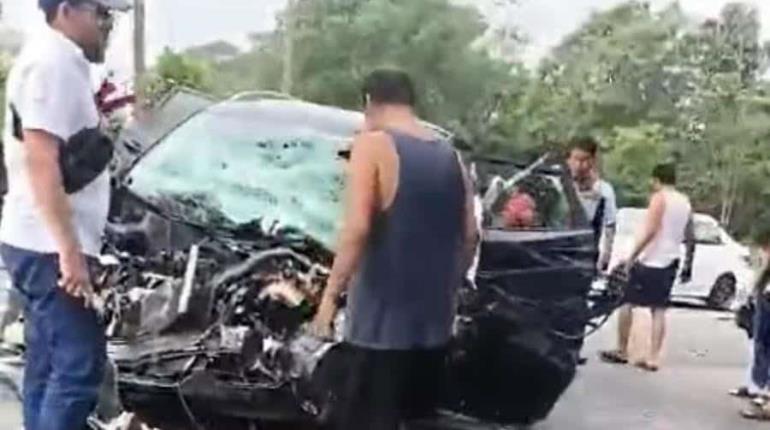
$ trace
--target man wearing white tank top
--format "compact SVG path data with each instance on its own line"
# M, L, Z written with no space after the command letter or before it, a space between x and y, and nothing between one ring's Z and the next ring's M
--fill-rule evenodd
M681 254L681 246L684 241L688 245L682 273L683 280L690 278L695 246L692 210L689 198L676 189L676 168L670 164L660 164L653 170L653 190L647 213L646 221L638 234L635 245L623 266L629 280L624 305L619 312L618 350L601 352L602 361L618 364L628 363L628 345L633 319L633 307L650 308L652 313L651 349L647 358L636 364L640 368L650 371L657 371L660 365L660 357L666 330L666 312L672 289L679 271Z

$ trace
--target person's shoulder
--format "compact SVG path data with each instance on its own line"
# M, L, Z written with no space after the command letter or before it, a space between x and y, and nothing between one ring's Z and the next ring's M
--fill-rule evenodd
M54 30L46 28L39 32L38 36L30 39L24 47L20 56L25 58L28 68L38 68L44 70L49 74L62 73L79 72L84 68L89 67L82 50Z
M28 49L21 53L14 63L14 67L18 70L19 74L22 78L33 76L48 80L60 75L68 73L72 68L71 64L66 59L60 52L45 49L40 42L32 44Z
M388 133L381 131L362 131L356 135L353 141L351 151L360 157L363 156L366 158L377 159L386 151L393 147L394 144L392 139Z
M613 185L609 182L603 179L599 179L599 188L600 194L606 197L606 196L610 196L614 197L615 195L615 191Z
M663 190L658 190L660 191L654 191L650 196L650 205L663 205L665 206L667 202L668 193L667 192Z
M373 130L369 131L363 131L358 134L355 141L364 142L383 142L392 141L391 135L385 131L377 130Z
M362 131L356 135L353 141L353 149L373 151L379 149L383 146L392 143L393 141L392 137L387 132L381 131Z
M32 64L51 65L60 62L63 53L51 34L51 29L44 29L37 37L31 38L24 45L18 57Z

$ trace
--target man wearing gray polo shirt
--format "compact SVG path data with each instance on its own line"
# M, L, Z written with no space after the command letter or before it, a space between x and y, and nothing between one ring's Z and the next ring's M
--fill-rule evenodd
M572 140L569 145L569 154L567 163L576 186L577 193L586 215L594 230L599 251L597 266L598 272L605 272L608 268L611 257L616 228L617 208L616 197L613 186L599 177L597 160L599 148L598 142L590 137L580 137Z
M16 60L7 82L7 117L4 135L8 189L0 226L0 252L14 284L24 299L26 358L24 389L24 420L26 430L73 430L83 428L96 403L105 360L105 339L98 315L87 305L92 289L88 265L99 253L109 205L109 178L106 170L74 191L66 192L63 172L59 163L60 153L74 135L99 127L100 121L91 86L90 63L103 62L106 44L112 27L112 9L128 9L127 0L39 0L39 6L45 14L48 27L34 36Z

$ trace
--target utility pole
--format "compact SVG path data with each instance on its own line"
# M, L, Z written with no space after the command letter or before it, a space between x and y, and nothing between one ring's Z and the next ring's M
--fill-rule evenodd
M134 0L134 7L134 69L135 89L137 96L141 97L141 83L146 71L146 31L145 33L146 17L145 0Z
M297 23L297 12L298 0L289 0L286 11L284 26L285 27L283 45L283 66L281 90L284 94L291 94L293 87L293 65L295 34Z

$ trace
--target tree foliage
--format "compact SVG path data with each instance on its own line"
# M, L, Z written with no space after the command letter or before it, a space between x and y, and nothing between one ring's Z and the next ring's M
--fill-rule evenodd
M158 59L155 68L144 79L142 83L142 91L148 104L153 104L164 97L176 88L181 87L205 91L209 91L211 87L211 74L208 63L189 55L175 53L167 49Z
M571 136L588 134L598 137L604 146L604 175L616 184L623 204L644 205L651 168L660 161L676 161L679 167L682 187L692 195L697 209L715 214L723 223L747 234L755 221L767 211L757 204L757 197L766 195L759 186L770 165L770 122L767 86L761 79L766 70L768 49L760 40L760 22L755 8L739 3L728 4L718 17L697 24L675 4L659 12L652 11L647 3L631 1L595 15L582 27L564 39L541 64L526 89L509 95L495 127L509 141L490 150L518 154L524 151L542 151L545 147L560 148Z
M473 1L427 0L291 0L275 33L255 35L251 51L216 64L216 79L204 64L167 52L155 71L161 83L174 82L223 94L255 89L272 90L289 89L294 97L358 110L360 104L359 83L368 72L379 67L398 67L410 72L418 85L421 115L472 142L476 151L525 158L561 148L571 136L592 134L602 142L604 177L615 183L622 204L644 205L651 169L659 161L675 161L679 167L681 186L691 195L697 208L715 215L738 232L747 233L765 216L770 223L770 192L762 185L770 170L770 84L764 81L770 50L760 39L761 27L756 7L740 3L728 4L719 16L700 22L687 14L675 3L662 10L652 10L648 2L630 1L596 14L553 49L534 70L515 62L516 50L524 38L516 30L480 14ZM510 7L510 1L490 2L491 7Z
M428 119L470 135L480 128L478 111L487 111L495 96L504 89L509 78L509 63L491 57L486 50L473 45L487 30L487 23L476 8L456 5L448 0L295 0L282 15L278 31L270 38L261 42L249 53L220 65L217 69L218 92L229 92L253 88L279 90L288 76L291 95L307 100L359 110L361 103L360 84L365 75L378 67L394 67L406 70L412 75L418 86L421 113Z

